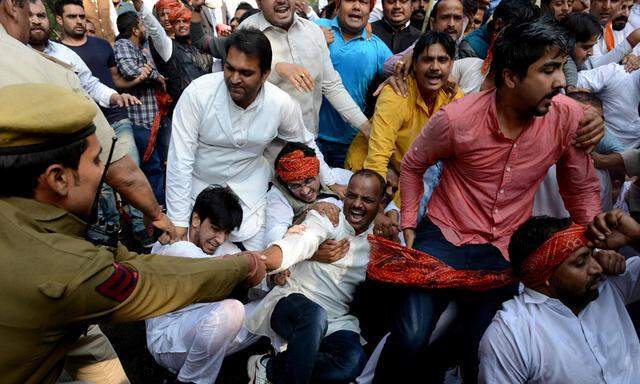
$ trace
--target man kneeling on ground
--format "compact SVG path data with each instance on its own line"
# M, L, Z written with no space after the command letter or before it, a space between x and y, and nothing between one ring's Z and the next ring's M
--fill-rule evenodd
M159 364L178 375L177 381L199 384L214 383L218 374L224 357L240 349L240 343L234 343L243 323L245 311L242 303L233 299L226 299L218 302L193 304L179 310L146 321L148 350ZM180 241L170 245L155 244L151 252L163 255L196 258L214 257L241 252L234 244L228 241L229 233L240 226L243 216L238 198L228 187L210 186L202 191L197 197L192 211L186 241Z

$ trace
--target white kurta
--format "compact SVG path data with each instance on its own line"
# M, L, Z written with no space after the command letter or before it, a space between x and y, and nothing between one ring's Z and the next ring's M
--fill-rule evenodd
M179 227L188 227L192 206L198 194L210 184L228 185L239 197L243 211L243 220L240 228L231 234L230 241L243 241L253 237L264 228L266 196L268 184L272 177L273 164L265 158L264 152L275 139L302 142L315 149L320 162L320 179L326 185L333 185L334 181L331 170L326 164L310 133L305 129L299 106L284 92L272 84L265 83L254 102L245 109L238 107L231 98L223 79L223 72L205 75L193 81L184 91L175 108L170 146L168 156L166 197L168 217Z
M586 306L577 316L559 300L548 297L534 290L525 287L524 293L504 303L502 310L497 313L484 335L480 344L480 383L497 383L564 384L569 383L592 384L623 384L640 383L640 343L625 305L640 299L640 258L634 257L627 261L627 271L622 275L608 278L599 288L600 294L598 298Z
M182 309L153 318L146 320L146 324L147 346L152 353L166 353L171 352L176 353L189 351L186 344L185 346L184 338L180 330L180 325L181 319L184 315L207 306L211 303L196 303L188 306ZM241 252L234 244L227 242L223 243L212 256L205 253L197 246L189 241L180 241L169 245L163 245L156 243L152 249L152 253L169 256L193 258L204 258L222 256Z
M628 74L620 64L609 64L594 69L578 72L577 87L586 89L590 92L596 93L602 102L606 127L608 131L616 137L624 147L628 149L640 147L640 118L638 114L638 107L640 103L640 70Z
M255 28L263 32L269 40L273 51L272 70L269 76L269 81L283 90L300 104L305 125L310 132L317 136L318 131L319 113L322 102L324 96L341 116L346 121L357 128L367 121L366 117L351 97L345 88L338 73L333 66L325 39L320 27L313 22L294 15L293 25L287 30L272 25L265 18L261 12L246 19L238 28ZM296 90L289 80L280 76L274 68L278 62L292 63L303 67L309 71L316 84L312 92L300 92Z
M251 315L247 316L245 324L248 330L256 334L270 337L277 345L284 342L271 328L270 319L274 308L279 300L293 293L300 293L325 309L328 319L328 328L327 335L339 330L349 330L359 333L359 324L357 319L349 313L349 305L352 300L357 285L364 281L370 253L370 247L366 237L372 232L372 226L360 235L355 235L355 231L341 213L338 226L334 228L329 219L315 211L310 211L303 223L307 227L302 234L290 234L273 244L279 247L282 251L283 258L281 267L272 274L289 268L291 275L284 286L276 286L258 305ZM309 260L322 242L328 239L340 240L345 238L349 239L350 247L346 256L331 264L322 263Z

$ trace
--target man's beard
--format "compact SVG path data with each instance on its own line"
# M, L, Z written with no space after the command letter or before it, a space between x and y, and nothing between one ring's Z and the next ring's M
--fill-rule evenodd
M416 21L422 21L425 19L426 11L422 10L423 9L418 9L412 13L411 18Z
M42 46L47 44L49 33L50 32L46 31L41 35L43 36L35 36L30 34L29 43L32 46Z
M625 28L628 21L628 18L624 16L620 16L612 20L612 29L616 31L620 31L624 29Z
M569 292L562 288L564 287L559 286L557 291L558 299L566 305L571 308L582 308L586 307L589 303L595 300L599 297L599 291L597 288L591 289L598 283L599 279L597 279L589 285L586 291L581 295L575 295L575 292Z

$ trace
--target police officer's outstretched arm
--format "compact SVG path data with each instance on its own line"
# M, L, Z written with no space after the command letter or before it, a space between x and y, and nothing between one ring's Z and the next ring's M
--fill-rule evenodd
M257 253L246 252L221 258L205 259L182 258L154 255L140 255L127 251L124 246L120 246L116 257L106 248L96 248L97 256L92 258L98 269L92 276L82 283L69 298L73 308L77 308L77 313L66 320L71 322L89 319L96 319L100 321L121 322L141 320L173 311L196 302L216 301L227 297L236 285L243 283L250 285L264 277L264 264ZM105 261L96 262L99 258ZM86 303L84 309L82 303Z

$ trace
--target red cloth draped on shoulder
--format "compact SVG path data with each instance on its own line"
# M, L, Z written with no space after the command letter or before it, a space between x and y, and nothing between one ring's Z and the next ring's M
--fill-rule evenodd
M462 289L474 291L484 291L498 288L513 284L515 280L510 269L503 271L473 270L456 270L429 254L413 249L408 248L388 240L371 235L370 234L368 238L371 247L369 264L367 272L368 278L383 282L429 289Z

